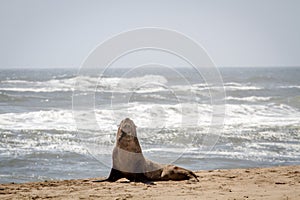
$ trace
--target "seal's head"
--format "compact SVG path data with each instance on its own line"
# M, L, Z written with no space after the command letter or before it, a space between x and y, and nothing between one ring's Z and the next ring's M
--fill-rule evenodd
M119 126L120 131L124 134L126 134L132 136L137 137L136 130L136 126L132 120L128 118L124 118L126 119L122 120Z
M138 153L136 152L141 152L141 149L138 140L136 132L136 126L132 120L128 118L124 118L126 119L122 120L119 126L119 127L117 135L117 146L121 147L120 148L128 151Z

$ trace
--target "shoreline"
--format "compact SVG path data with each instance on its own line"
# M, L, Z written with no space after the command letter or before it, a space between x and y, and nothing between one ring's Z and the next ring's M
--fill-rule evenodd
M300 199L300 165L294 166L285 166L262 168L230 169L196 171L195 173L199 176L200 183L193 180L181 181L165 181L157 182L153 185L148 185L141 183L128 182L125 178L113 183L105 182L99 183L91 182L100 178L96 178L73 180L52 181L36 182L0 184L0 199L150 199L242 199Z

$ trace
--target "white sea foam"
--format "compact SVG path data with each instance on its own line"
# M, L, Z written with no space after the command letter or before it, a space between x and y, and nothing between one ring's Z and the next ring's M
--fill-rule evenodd
M67 132L51 132L40 130L22 130L22 134L12 135L16 133L9 131L3 131L2 133L1 144L5 151L0 151L2 156L9 156L15 154L19 155L30 154L33 152L46 152L50 153L54 151L65 151L79 153L84 154L88 154L87 150L83 146L79 144L79 141L75 134L71 134Z
M69 88L58 88L42 87L38 88L30 87L25 88L24 86L24 88L16 87L1 87L0 90L5 91L22 92L37 92L35 93L42 92L54 92L63 91L68 92L66 91L71 91L71 89Z
M161 90L161 85L168 83L165 77L157 75L146 75L141 77L123 77L119 78L113 77L97 77L81 76L64 79L56 79L45 81L36 81L14 80L5 80L0 83L0 90L6 91L25 92L45 92L68 91L73 91L74 89L82 91L95 91L96 89L100 91L108 91L123 92L134 91L143 92L142 89L144 88L149 90L145 92L152 92L156 90ZM152 85L152 90L148 87L144 87L148 85Z
M73 119L72 111L68 110L51 110L47 111L40 111L20 113L10 113L0 114L0 129L17 130L52 130L50 129L57 130L61 130L72 131L76 130L75 123Z
M23 92L46 92L71 91L75 90L84 91L93 91L120 92L125 93L134 91L138 93L147 93L154 92L163 91L167 90L167 87L161 87L168 83L168 81L164 76L156 75L147 75L139 77L100 77L80 76L63 79L54 79L46 81L37 81L15 80L5 80L0 82L0 90L6 91ZM194 91L194 92L206 90L210 90L219 89L214 86L209 85L205 83L196 83L198 84L184 85L175 85L171 86L168 90L179 91ZM249 90L259 90L263 88L255 86L249 85L243 85L239 83L230 82L224 84L224 89L228 91ZM291 87L299 87L297 86L288 86Z
M21 92L46 92L67 91L71 91L72 89L73 82L74 78L69 78L71 79L64 79L56 80L56 79L45 81L35 81L15 80L10 80L2 81L0 90L10 91Z
M241 83L233 82L228 82L223 85L228 86L242 86L242 84Z
M228 91L232 91L247 90L259 90L263 89L262 87L254 86L225 86L225 90Z
M222 89L220 86L215 86L204 83L200 83L202 84L181 85L177 85L170 87L176 90L189 91L195 92L199 91L212 90L216 90ZM230 83L224 83L223 89L224 89L226 91L237 91L256 90L260 90L264 88L256 86L245 84L247 85L241 85L243 84L232 82L228 82Z
M126 107L122 106L115 109L96 109L95 111L97 120L99 125L102 130L110 130L115 127L124 117L130 117L135 120L139 127L150 127L154 128L171 127L177 127L182 125L182 118L187 118L187 121L183 119L185 125L187 125L191 122L188 118L193 118L198 114L194 112L194 108L198 109L201 114L203 121L209 122L210 114L209 106L185 105L177 104L179 105L165 105L153 104L145 105L141 104L129 103ZM73 114L73 111L69 110L50 110L48 111L40 111L20 113L10 113L0 114L0 129L19 130L49 130L53 129L55 130L76 131L76 125ZM88 125L89 124L88 113L82 110L80 114L78 111L74 111L81 122Z
M130 103L126 105L117 105L107 109L95 109L96 118L100 128L105 131L115 129L117 124L125 117L129 117L134 120L138 127L145 128L168 128L193 126L197 125L201 127L209 127L212 113L212 106L205 104L152 104ZM242 105L228 104L226 107L225 124L230 127L240 125L252 127L266 125L271 126L292 125L299 124L300 112L296 109L284 104L250 105L240 104ZM20 130L22 129L33 130L58 130L73 131L77 129L72 110L49 110L47 111L40 111L20 113L10 113L0 114L0 129ZM91 120L87 118L88 114L84 111L78 115L82 122L87 124Z
M245 104L238 105L234 104L226 105L226 111L225 124L230 126L237 125L243 125L243 127L250 127L267 126L271 127L274 126L280 126L295 125L299 124L300 112L297 110L287 105L283 104L278 104L256 105L243 105Z
M278 88L290 89L297 88L295 89L300 89L300 85L292 85L288 86L281 86Z
M257 96L241 97L236 97L228 96L227 95L226 100L230 100L243 101L254 102L263 101L267 101L271 100L271 97L261 97Z

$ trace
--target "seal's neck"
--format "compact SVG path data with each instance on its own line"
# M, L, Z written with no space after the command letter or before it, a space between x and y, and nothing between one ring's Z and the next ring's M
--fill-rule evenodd
M137 137L130 135L129 135L120 128L118 129L117 140L116 145L120 148L127 151L135 153L142 153L142 150Z

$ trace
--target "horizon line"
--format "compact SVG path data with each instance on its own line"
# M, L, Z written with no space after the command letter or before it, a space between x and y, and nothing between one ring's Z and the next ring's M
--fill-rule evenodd
M78 69L82 66L13 66L1 67L0 65L0 70L15 69ZM300 65L273 65L267 66L269 65L264 65L258 66L260 65L250 66L252 65L248 66L243 65L239 66L235 65L231 66L226 65L220 66L216 65L217 68L256 68L282 68L284 67L289 68L300 67ZM174 68L190 68L190 66L174 66ZM122 68L127 69L125 68L130 68L132 67L124 66L117 66L119 67L114 66L114 68ZM105 68L103 67L99 67L100 69ZM95 69L97 68L96 66Z

